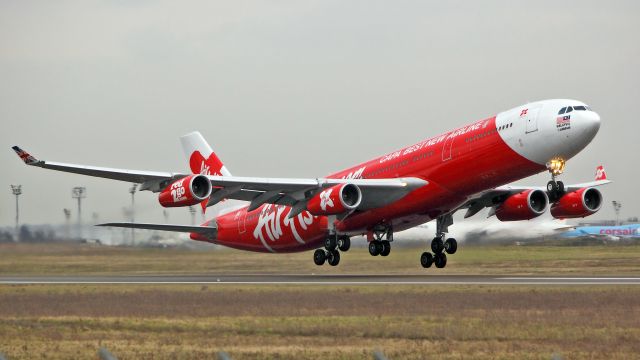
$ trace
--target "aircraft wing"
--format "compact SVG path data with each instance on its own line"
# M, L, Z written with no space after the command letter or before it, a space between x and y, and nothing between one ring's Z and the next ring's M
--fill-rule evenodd
M212 184L216 188L210 198L209 207L223 199L233 199L251 201L249 209L252 210L265 203L279 204L300 207L303 211L306 206L306 201L322 190L335 185L348 183L356 185L360 188L362 195L362 201L357 210L372 209L386 205L403 197L413 190L428 184L426 180L414 178L368 179L329 179L325 178L311 179L279 178L263 178L224 176L208 176ZM292 214L296 214L295 208Z
M132 170L102 167L90 166L39 160L17 146L11 147L23 161L28 165L65 172L117 180L134 183L144 183L157 182L165 180L176 180L188 175L185 174L163 172Z
M469 197L466 202L457 208L454 212L461 209L468 209L464 217L467 218L473 216L485 207L493 208L503 202L509 196L529 190L538 190L547 191L546 187L534 186L529 186L507 185L484 191ZM575 184L565 185L565 191L570 192L578 190L587 187L595 187L605 185L612 182L607 179L602 166L598 166L596 173L596 181ZM489 216L494 214L490 211Z
M217 228L210 226L196 226L178 225L164 224L142 223L121 222L117 223L109 223L99 224L95 226L113 227L128 228L141 229L154 230L191 233L197 233L215 236L217 233Z
M237 199L251 202L249 209L253 210L266 203L287 205L295 207L289 216L294 216L305 210L307 201L320 191L326 188L339 184L349 183L357 185L360 189L362 194L362 200L357 210L365 210L381 207L396 201L418 188L429 184L426 180L411 177L407 178L375 179L333 179L319 178L315 179L293 178L265 178L207 175L214 189L207 205L211 206L225 199ZM175 181L189 174L120 169L71 164L39 160L17 146L12 148L24 162L28 165L54 170L110 179L142 184L140 190L162 191L168 184L170 179Z

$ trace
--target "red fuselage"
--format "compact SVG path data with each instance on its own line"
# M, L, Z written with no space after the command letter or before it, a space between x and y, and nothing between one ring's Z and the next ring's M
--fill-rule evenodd
M365 234L374 226L381 223L391 224L395 231L400 231L431 220L461 204L468 196L545 170L545 166L531 161L512 150L503 140L496 126L496 116L429 139L378 158L330 175L328 178L383 178L414 177L429 180L429 185L414 191L391 205L373 210L355 213L342 221L336 221L336 231L350 235ZM320 247L328 232L328 218L324 216L314 216L306 212L288 220L289 206L265 204L253 211L247 212L247 207L216 217L218 233L214 243L245 250L264 252L297 252ZM193 233L192 239L210 241Z

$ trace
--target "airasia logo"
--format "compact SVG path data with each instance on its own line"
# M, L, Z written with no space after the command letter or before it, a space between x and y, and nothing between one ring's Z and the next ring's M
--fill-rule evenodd
M186 200L186 190L183 184L184 183L184 179L176 182L171 185L170 190L171 195L174 202L176 203L181 201Z
M596 171L595 177L596 175L596 180L602 180L606 179L606 174L603 167L601 166L599 166Z
M330 196L333 190L333 188L321 192L320 197L320 206L322 210L322 211L326 211L327 206L331 207L332 208L334 207L334 203Z
M292 218L287 217L292 208L282 205L267 204L263 208L258 219L258 222L253 232L254 238L260 240L266 248L271 249L267 243L267 238L271 243L285 235L285 231L290 232L297 241L302 244L305 243L299 233L299 229L303 231L307 229L314 221L316 217L307 211L304 211L298 215Z
M189 164L193 174L212 175L220 175L220 169L222 168L222 164L216 156L215 153L211 153L208 158L205 159L202 154L198 151L194 151L190 157Z

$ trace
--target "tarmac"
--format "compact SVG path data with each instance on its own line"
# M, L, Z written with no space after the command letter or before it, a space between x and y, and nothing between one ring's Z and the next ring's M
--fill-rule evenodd
M0 285L57 284L130 284L134 285L155 284L192 284L277 285L426 285L574 285L640 285L640 277L550 277L516 276L463 275L339 275L303 274L299 275L279 274L243 274L239 275L221 274L202 274L200 275L147 275L125 276L118 275L96 276L0 276Z

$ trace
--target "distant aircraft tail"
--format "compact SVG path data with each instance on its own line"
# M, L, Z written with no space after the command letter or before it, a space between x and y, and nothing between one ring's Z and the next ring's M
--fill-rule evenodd
M595 179L597 181L603 180L607 180L607 176L604 167L601 165L596 168Z
M222 162L214 152L210 146L199 132L196 131L185 135L180 138L185 155L188 159L191 171L195 174L231 176L231 174L226 168Z

